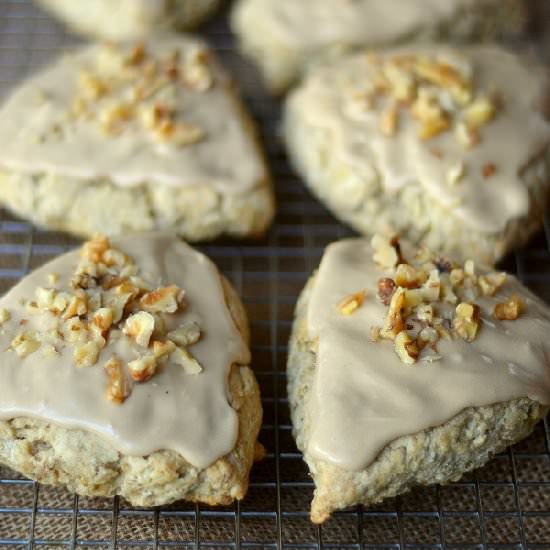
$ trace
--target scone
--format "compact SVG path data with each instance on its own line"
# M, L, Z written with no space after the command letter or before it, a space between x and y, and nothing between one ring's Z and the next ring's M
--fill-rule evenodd
M272 221L274 202L269 176L251 121L237 97L231 81L203 43L193 38L167 35L146 43L90 46L61 59L17 89L0 110L0 202L19 215L48 228L65 230L85 237L99 231L109 235L163 228L173 229L190 241L211 239L223 234L235 237L260 236Z
M463 40L470 39L490 39L502 34L518 33L525 27L527 19L527 2L522 0L350 0L239 0L232 13L232 28L238 36L243 51L258 63L269 89L275 92L282 92L299 77L306 67L319 59L361 46L372 48L413 41L424 42L439 39Z
M154 506L182 499L217 505L244 498L262 416L259 389L250 366L249 337L246 314L238 296L209 259L168 233L144 233L112 241L97 235L79 250L67 253L29 274L0 300L0 355L0 462L41 483L65 486L81 495L105 496L120 495L136 506Z
M89 36L115 41L139 38L158 32L167 31L174 28L179 29L189 29L195 27L214 12L221 5L221 0L150 0L88 0L77 2L73 0L38 0L39 4L66 23L70 29Z
M376 54L360 53L311 72L302 84L286 100L284 134L288 151L294 165L312 191L339 218L363 234L397 233L441 251L466 258L473 257L489 264L501 258L511 248L524 242L540 225L550 191L550 124L544 111L550 83L546 70L528 58L509 53L495 46L481 46L457 49L434 45L391 50Z
M459 265L406 243L375 236L371 244L366 239L348 239L328 246L318 271L310 280L299 299L291 340L288 367L288 391L294 434L316 485L310 516L315 523L325 521L333 511L360 503L368 506L404 492L414 486L458 480L464 472L484 465L492 456L527 435L549 409L550 401L550 310L511 275L481 270L471 260Z

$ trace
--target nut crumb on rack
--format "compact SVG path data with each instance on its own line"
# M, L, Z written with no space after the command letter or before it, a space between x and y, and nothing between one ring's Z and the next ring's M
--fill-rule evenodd
M384 340L392 340L395 352L403 363L411 365L420 361L431 363L442 359L437 347L438 341L460 339L466 342L473 342L482 329L480 299L494 297L507 281L506 273L498 272L479 273L473 260L467 260L461 266L445 258L433 254L423 246L413 251L405 244L405 250L414 256L409 260L404 254L397 238L375 235L371 241L374 262L384 275L377 280L376 294L379 300L386 308L381 327L371 326L369 334L371 341L383 345ZM515 294L503 303L498 303L494 309L494 315L499 319L512 320L517 318L525 306L519 297ZM339 314L350 315L362 305L367 289L352 293L343 299L338 306Z
M92 368L102 361L102 353L110 341L125 339L136 353L136 358L125 365L117 356L108 357L104 366L108 383L107 398L115 403L122 403L131 393L130 379L137 383L144 383L152 378L160 366L183 367L186 374L198 374L204 369L187 348L200 340L202 330L196 320L179 323L168 332L165 327L170 317L184 311L187 306L184 290L174 284L155 288L142 278L132 258L112 246L109 240L101 235L97 235L82 245L79 262L66 288L37 287L33 299L22 302L25 309L34 315L44 315L49 321L50 329L38 331L22 330L12 339L10 347L19 357L24 358L40 349L44 357L55 357L61 349L69 347L76 368ZM0 324L11 320L8 310L0 310ZM59 282L59 276L54 279L48 274L48 283Z

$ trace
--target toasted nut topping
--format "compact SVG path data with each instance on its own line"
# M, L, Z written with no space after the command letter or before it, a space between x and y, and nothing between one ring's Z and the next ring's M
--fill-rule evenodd
M33 353L40 347L41 343L36 338L36 334L31 332L22 332L15 337L12 341L10 347L19 357L24 358Z
M497 169L496 165L493 163L488 163L484 165L482 170L482 174L484 178L489 178L493 176L496 173Z
M201 338L201 333L199 325L194 322L188 322L167 334L167 338L179 346L186 347L195 344Z
M373 342L377 342L381 340L381 333L380 335L381 329L378 327L372 326L370 330L370 335L371 339Z
M100 350L100 346L94 341L90 341L86 343L79 344L75 347L74 354L74 359L77 366L82 368L86 367L90 367L97 362Z
M412 266L408 264L398 264L395 279L397 286L410 289L419 287L426 281L427 277L425 273L416 269Z
M442 118L425 121L421 124L418 130L418 137L422 140L426 141L431 139L444 132L451 127L451 123L447 117L440 117Z
M434 320L434 307L430 304L421 304L417 307L416 314L418 319L425 322L430 323Z
M108 383L106 395L109 400L115 403L119 404L123 403L130 393L130 389L124 370L122 362L117 357L113 357L105 364L104 368L108 377Z
M507 279L507 274L503 272L495 273L497 272L479 276L478 283L482 291L483 295L488 296L494 296L497 291L503 286Z
M166 287L162 287L146 294L140 299L140 304L143 309L150 312L157 312L172 313L176 312L183 298L183 291L175 285L171 285Z
M92 317L92 323L96 325L101 331L107 331L111 328L113 321L113 310L107 307L103 307L96 310Z
M397 130L399 113L397 104L392 101L387 107L382 114L380 121L380 130L385 137L390 137L394 136Z
M462 302L457 306L454 319L453 320L453 328L462 339L469 342L473 341L476 337L480 322L480 309L478 305Z
M176 345L171 341L162 342L160 341L153 341L153 353L156 359L160 359L172 353L176 349Z
M177 347L170 355L169 360L174 363L184 368L185 372L188 374L196 374L200 373L203 369L199 362L184 348Z
M341 315L348 316L352 314L359 308L363 305L366 295L366 291L360 291L347 296L338 304L337 309Z
M525 304L517 294L513 294L506 302L500 303L497 304L494 309L494 315L497 319L502 320L516 320L520 315L525 308Z
M417 361L419 354L419 350L416 341L411 338L407 332L403 330L404 331L399 332L395 338L394 345L395 351L403 363L408 364L413 364Z
M384 305L389 305L392 297L395 291L396 285L393 279L389 278L381 278L378 282L378 296Z
M405 307L405 290L398 287L392 297L386 317L380 334L382 338L393 340L399 332L401 332L404 328L404 324L402 314Z
M11 316L10 312L5 308L1 308L0 311L0 325L10 320Z
M130 316L126 321L123 332L135 341L139 345L145 347L149 346L149 342L155 328L155 318L151 314L144 311L139 312Z
M156 373L157 365L155 357L151 355L146 355L146 356L139 358L128 363L128 368L130 375L135 382L146 382Z
M109 92L109 86L103 81L98 77L88 72L81 72L79 80L80 89L85 93L88 98L92 100L96 100L108 94Z
M75 316L82 316L86 314L88 310L88 299L86 293L82 290L78 289L72 297L67 307L62 316L65 320Z
M393 244L391 239L384 238L379 235L375 235L371 241L371 245L375 251L374 260L379 266L386 269L390 269L396 266L399 261L399 255L395 245Z
M472 102L466 109L464 112L464 117L467 125L471 128L478 128L485 125L493 119L496 113L496 106L489 97L479 97Z

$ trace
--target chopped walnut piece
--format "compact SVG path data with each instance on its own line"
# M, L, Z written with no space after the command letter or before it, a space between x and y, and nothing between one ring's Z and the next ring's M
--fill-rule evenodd
M434 316L434 307L430 304L420 304L417 308L416 315L418 319L427 323L432 323Z
M450 120L444 115L442 118L429 120L422 122L418 129L417 134L420 140L426 141L430 140L435 137L449 129L451 126Z
M420 287L427 279L426 273L418 270L409 264L398 264L395 276L395 282L397 286L409 289Z
M82 258L94 263L98 263L102 261L103 254L106 250L110 248L110 244L108 239L103 235L99 234L95 234L91 239L85 242L81 250L81 254Z
M380 334L381 330L380 327L372 326L370 330L370 336L372 341L374 342L378 342L382 339Z
M203 48L199 48L194 51L187 57L184 68L183 77L183 81L185 85L197 91L204 92L211 88L213 84L213 77L208 65L209 61L209 56L208 51Z
M203 369L199 362L184 348L176 347L174 351L170 354L169 358L170 362L172 362L184 368L186 374L196 374L201 373Z
M10 320L11 316L10 311L5 308L1 308L0 311L0 325Z
M439 334L437 330L431 327L425 327L419 332L418 339L423 348L427 345L432 345L436 343L439 339Z
M164 342L158 341L153 341L153 354L156 359L160 359L172 353L176 349L176 345L171 341L169 340Z
M71 299L70 299L69 303L62 316L63 319L66 320L72 317L85 315L88 311L88 298L85 292L81 289L77 289Z
M478 128L485 125L493 119L496 113L496 106L490 98L486 96L482 96L475 99L464 111L464 119L469 128Z
M399 332L403 331L404 325L402 315L405 305L405 289L397 288L392 297L386 317L384 321L384 324L380 332L382 338L393 340Z
M92 323L96 326L103 332L108 331L111 327L113 323L113 310L107 307L103 307L96 310L92 317Z
M33 332L22 332L15 337L11 342L10 347L19 357L24 358L33 353L40 347L41 343L36 338L36 334Z
M482 174L485 179L489 178L496 174L497 169L496 165L493 163L488 163L484 165L482 169Z
M127 318L123 330L124 333L135 341L139 345L145 347L149 346L149 342L155 328L155 319L152 314L144 311L137 312L139 313L134 314Z
M96 341L90 341L85 343L76 345L74 351L73 355L75 362L76 366L83 368L92 366L97 362L100 350L100 347Z
M395 135L397 130L399 113L398 106L396 102L391 102L386 108L383 112L380 119L380 130L384 136L391 137Z
M130 389L128 381L125 374L122 362L117 357L113 357L105 364L104 368L108 377L108 383L106 395L109 400L115 403L119 404L123 403L130 393Z
M481 275L478 279L478 283L481 289L484 296L494 296L497 291L503 286L507 279L507 274L503 272L496 272L485 275Z
M499 303L495 306L494 311L494 315L497 319L502 320L516 320L520 315L525 308L525 304L517 294L513 294L506 302Z
M351 315L358 309L363 305L366 296L366 292L367 291L364 290L351 294L342 299L339 303L337 307L338 310L341 315L347 316Z
M478 305L465 302L461 302L456 308L455 315L453 321L453 328L461 338L468 342L472 342L476 337L480 322L480 309Z
M373 258L375 262L381 267L387 269L392 269L399 263L399 254L396 245L390 239L375 234L371 241L371 245L375 252Z
M401 361L406 364L413 364L417 361L419 354L418 346L415 340L404 330L396 334L394 345L395 350Z
M195 322L191 321L185 323L176 329L167 333L167 338L179 346L185 347L190 346L198 342L201 336L201 331L199 325Z
M455 286L460 285L463 283L465 275L463 269L459 268L456 268L451 270L450 275L450 279L451 283Z
M82 343L89 340L89 334L87 324L76 316L67 320L62 327L64 338L67 342L72 343L78 342Z
M155 374L157 367L156 358L152 355L146 355L128 363L128 368L130 375L134 381L142 383L148 381Z
M120 102L106 107L101 111L99 120L101 126L105 133L110 134L118 134L122 129L122 125L133 117L133 110L132 106Z
M140 304L143 309L150 312L168 313L172 313L176 312L184 297L184 292L176 285L169 285L171 286L157 288L157 289L147 293L140 298Z
M456 137L460 145L466 149L470 149L476 146L480 143L480 138L479 134L475 128L469 128L464 122L459 122L456 126Z
M79 77L79 84L80 88L90 100L96 100L108 94L110 90L108 85L101 79L97 76L88 72L82 71Z
M384 305L389 305L396 288L396 285L393 279L389 278L380 278L378 281L378 296Z
M145 47L143 43L137 43L132 49L124 61L127 65L133 66L141 64L146 58L146 52Z

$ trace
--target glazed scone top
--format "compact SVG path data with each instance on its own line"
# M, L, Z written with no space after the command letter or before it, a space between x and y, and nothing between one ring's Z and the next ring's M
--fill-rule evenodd
M307 451L312 455L351 470L363 469L373 462L380 451L393 440L445 423L466 408L490 405L524 397L550 405L550 310L509 274L479 272L471 260L460 266L421 250L375 237L372 245L362 238L337 242L327 248L312 287L307 314L308 338L315 342L316 365L308 414L310 425Z
M117 239L112 246L106 238L97 237L85 244L81 251L70 252L41 267L25 278L0 300L0 347L2 356L0 371L0 418L34 417L66 427L83 429L97 434L120 451L130 455L143 456L159 450L175 450L196 467L204 468L233 449L238 436L238 418L228 399L228 375L232 364L249 364L249 349L236 327L226 303L219 273L210 260L169 234L150 233Z
M191 38L166 35L144 44L94 45L64 57L16 90L0 111L0 167L32 173L42 172L87 180L108 178L118 186L136 186L145 182L173 186L206 185L227 193L241 193L265 178L264 169L253 138L247 128L226 76L203 43Z
M541 111L548 88L547 72L527 60L495 47L473 47L455 50L439 45L394 50L378 54L361 53L311 72L303 84L288 100L291 111L301 118L301 123L330 137L332 165L351 166L358 176L388 193L399 193L408 185L418 185L427 196L469 227L482 232L495 233L502 231L510 221L526 215L529 209L529 188L522 175L527 166L548 152L550 141L550 124Z
M375 0L305 0L243 0L239 8L242 18L247 17L249 22L262 21L270 30L271 34L287 47L308 50L339 44L354 44L385 45L400 39L425 27L427 19L438 21L449 19L462 8L472 4L472 0L450 0L443 2L436 0L386 0L382 2Z

